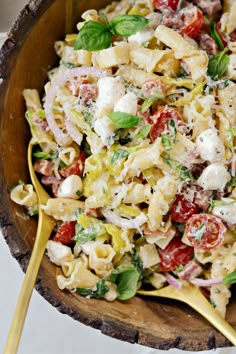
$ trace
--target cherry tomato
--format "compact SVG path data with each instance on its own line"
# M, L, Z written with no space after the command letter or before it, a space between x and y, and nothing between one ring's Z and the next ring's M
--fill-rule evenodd
M197 213L199 209L199 207L193 202L185 198L183 194L177 194L173 203L170 209L170 213L172 221L178 222L181 223L185 223L192 215Z
M169 271L173 270L182 265L186 264L192 259L194 254L194 250L193 247L191 247L183 243L179 237L174 237L165 249L161 249L159 250L159 254L161 261L159 265L159 269L163 271Z
M185 230L185 234L187 238L194 248L198 249L207 250L213 249L220 246L224 240L224 235L226 231L226 228L220 219L213 215L209 214L194 214L187 220Z
M58 229L54 237L53 236L53 241L58 242L60 242L65 245L69 245L74 242L71 238L75 236L75 229L76 221L71 221L69 222L63 222Z
M83 174L85 162L86 156L84 152L82 151L81 150L79 157L74 161L72 165L60 170L59 172L61 176L65 178L73 174L79 176Z
M168 121L173 119L175 123L181 122L182 118L179 112L173 108L169 107L165 107L157 110L150 118L152 125L149 135L153 143L159 136L161 136L162 132L168 128Z
M183 16L182 19L183 23L183 27L180 30L180 34L189 36L190 37L195 37L199 32L203 26L204 22L203 14L202 13L198 7L194 6L183 12Z
M177 10L177 5L178 7L179 0L154 0L153 3L154 7L158 10L162 12L164 9L168 9L170 8L175 11Z

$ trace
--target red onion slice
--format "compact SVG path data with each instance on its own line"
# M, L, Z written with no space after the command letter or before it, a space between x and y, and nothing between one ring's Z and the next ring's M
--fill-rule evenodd
M142 225L147 222L147 218L145 214L143 213L142 213L138 216L132 219L126 219L122 217L121 217L114 212L109 209L103 209L102 212L104 216L107 220L108 222L120 227L124 229L137 229Z
M175 277L168 273L165 273L166 281L175 288L178 289L180 289L182 287L182 283L175 278Z
M220 278L203 279L199 278L194 278L190 280L191 283L198 286L205 287L211 286L218 285L222 284L223 277L218 277Z

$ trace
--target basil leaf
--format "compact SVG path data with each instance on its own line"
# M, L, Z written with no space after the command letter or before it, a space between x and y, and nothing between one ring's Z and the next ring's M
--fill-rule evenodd
M211 36L215 41L217 45L219 50L223 50L224 48L223 42L222 41L216 29L216 24L213 20L210 24L210 30Z
M119 149L115 150L112 156L111 161L112 166L115 162L127 157L128 157L129 153L127 150L123 149Z
M141 122L141 118L137 116L132 115L127 113L121 112L113 112L109 114L108 115L108 116L117 127L122 128L130 128L136 126Z
M80 30L75 42L74 49L76 50L83 49L89 51L96 51L104 49L109 47L111 44L112 39L112 35L109 29L103 24L99 22L91 21L87 21Z
M120 300L127 300L135 296L137 289L137 284L139 280L140 276L139 272L138 271L135 267L127 267L119 266L117 269L113 270L110 276L110 280L111 282L116 283L117 287L118 297L116 297Z
M219 52L210 57L209 61L208 66L207 74L214 80L216 80L224 75L227 70L229 63L229 56L225 53L229 50L226 48L221 52Z
M96 289L94 290L90 288L76 288L76 292L81 295L83 296L87 296L91 298L94 298L99 299L104 297L104 296L109 290L108 285L107 287L105 279L100 279L96 284Z
M123 36L128 36L132 35L141 30L149 23L149 20L142 16L136 15L120 15L113 18L110 24L111 26L111 31L116 34Z
M232 284L236 283L236 271L234 271L230 273L225 276L224 277L222 281L223 284Z
M146 138L148 135L150 131L152 126L150 124L146 124L148 125L143 126L139 132L136 136L136 138Z
M76 224L75 229L76 233L74 237L72 239L78 243L81 244L83 244L90 240L95 240L97 236L100 236L106 233L105 227L101 223L97 223L85 228L83 228L80 224Z

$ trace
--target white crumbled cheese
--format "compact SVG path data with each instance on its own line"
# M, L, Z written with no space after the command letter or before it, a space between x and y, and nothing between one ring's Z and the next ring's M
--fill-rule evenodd
M226 198L222 198L222 205L216 205L212 210L212 214L219 217L220 218L225 222L227 223L229 227L232 227L236 225L236 202L234 199Z
M114 140L113 142L114 133L117 128L108 117L104 116L104 117L97 119L94 123L94 130L99 137L100 137L102 141L105 146L109 146L113 144Z
M75 199L79 199L80 195L81 193L82 195L83 185L81 178L77 175L70 175L61 183L58 189L57 194L58 197L63 197Z
M215 162L220 161L222 160L224 156L225 150L223 143L219 137L218 136L216 130L212 129L208 129L204 131L197 137L196 142L197 150L199 153L201 158L206 161Z
M125 87L120 77L100 77L97 83L98 89L98 96L96 102L96 117L99 118L104 116L113 111L114 106L118 101L121 97L125 95Z
M59 266L60 266L64 263L73 259L73 255L71 250L70 247L64 245L59 242L54 242L56 241L49 240L46 247L48 258L49 256L50 261Z
M137 101L137 97L133 92L129 92L122 97L121 97L117 103L115 104L114 109L115 112L124 112L129 114L136 115L137 113L138 104Z
M208 190L223 190L226 184L231 178L229 173L225 167L225 166L220 163L216 162L209 165L204 169L202 175L198 178L197 182L203 189Z
M128 42L135 42L141 45L146 42L149 42L154 36L154 29L150 28L146 28L128 37Z

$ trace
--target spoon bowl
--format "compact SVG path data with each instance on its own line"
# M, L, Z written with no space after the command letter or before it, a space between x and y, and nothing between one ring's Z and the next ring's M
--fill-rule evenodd
M181 288L176 288L170 285L160 289L154 290L138 290L137 294L144 296L157 297L162 297L177 300L183 302L187 304L199 313L205 318L217 329L236 347L236 331L223 319L209 302L198 287L190 283L186 282L182 282Z
M43 255L45 251L46 245L50 235L55 225L55 220L43 212L40 207L41 204L46 204L49 196L38 180L33 167L32 158L33 145L31 141L28 146L28 151L27 155L29 171L32 183L38 198L39 211L38 212L38 224L37 231L31 257L28 266L22 286L16 307L4 352L6 354L15 354L17 351L26 316L32 293L36 280Z

